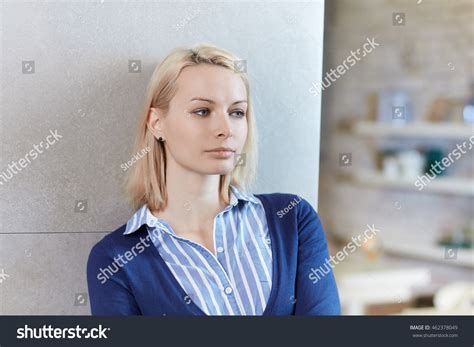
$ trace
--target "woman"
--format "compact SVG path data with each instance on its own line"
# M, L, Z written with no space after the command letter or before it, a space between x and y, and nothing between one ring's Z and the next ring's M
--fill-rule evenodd
M312 269L320 267L328 258L327 243L318 215L307 201L295 195L278 193L254 195L245 192L254 177L256 158L255 124L252 110L248 79L240 67L242 62L231 53L210 45L200 45L190 49L179 48L172 51L155 70L149 84L147 97L136 140L136 150L146 154L131 167L126 188L136 212L125 225L107 235L94 246L89 257L87 271L91 310L93 315L331 315L341 313L336 285L331 270L315 283L310 277Z

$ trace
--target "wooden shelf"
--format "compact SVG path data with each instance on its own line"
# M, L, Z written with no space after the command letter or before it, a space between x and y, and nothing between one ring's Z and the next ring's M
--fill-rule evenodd
M401 137L424 138L429 138L438 139L442 138L447 139L460 139L467 140L470 136L474 135L474 125L455 123L433 123L423 122L402 124L390 123L381 123L366 121L362 121L356 123L353 127L353 132L358 135L377 137Z
M449 265L474 268L474 250L470 249L457 249L457 254L455 259L445 259L445 247L431 244L425 245L420 244L420 242L415 240L401 240L397 241L391 240L383 240L383 248L387 253L414 258L439 262Z
M474 180L466 178L445 177L441 176L436 178L428 183L421 191L415 186L416 179L388 179L378 173L366 172L360 172L350 176L344 176L345 180L354 183L376 188L384 188L401 189L415 192L424 193L422 192L430 193L451 194L455 195L474 196Z

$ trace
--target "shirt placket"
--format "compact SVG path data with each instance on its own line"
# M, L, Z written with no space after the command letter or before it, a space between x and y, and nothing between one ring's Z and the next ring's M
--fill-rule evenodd
M184 242L197 249L208 262L217 275L219 281L218 286L219 290L223 291L228 300L233 312L238 315L243 315L245 311L238 303L235 294L235 286L232 284L223 264L225 264L224 252L226 251L223 246L223 242L224 232L220 225L221 224L216 224L217 218L223 218L223 214L230 210L234 205L230 205L214 218L213 231L215 246L217 256L212 253L206 248L191 240L181 238L171 231L172 230L168 223L164 221L156 221L153 223L155 228L166 233L170 236L174 238L179 242ZM229 245L230 248L233 245ZM215 279L214 275L212 278Z
M220 287L224 292L227 297L234 312L240 315L244 314L243 308L239 306L236 298L235 287L230 281L230 277L225 270L225 257L224 253L225 251L223 241L223 237L225 237L225 230L220 226L220 222L216 224L217 219L223 218L223 214L228 210L224 210L224 211L216 216L214 220L214 238L215 242L216 256L212 256L212 261L216 263L216 271L218 275L220 281L221 286Z

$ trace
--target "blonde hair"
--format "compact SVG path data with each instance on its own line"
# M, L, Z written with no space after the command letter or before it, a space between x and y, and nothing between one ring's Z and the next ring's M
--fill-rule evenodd
M164 143L158 141L150 131L147 126L149 112L152 107L157 108L166 113L169 109L169 105L177 90L177 79L184 68L201 64L209 64L224 67L239 74L246 87L248 104L247 113L247 138L242 151L244 164L235 166L231 173L224 175L220 175L219 186L219 193L228 204L229 185L233 185L243 190L248 189L254 183L257 159L257 145L256 126L253 114L249 85L246 74L235 70L235 62L241 60L226 50L207 44L200 44L190 48L175 47L155 69L148 85L146 99L137 130L134 153L146 151L145 155L131 167L125 185L125 190L133 208L138 209L146 203L151 211L164 209L167 204L166 175L166 155Z

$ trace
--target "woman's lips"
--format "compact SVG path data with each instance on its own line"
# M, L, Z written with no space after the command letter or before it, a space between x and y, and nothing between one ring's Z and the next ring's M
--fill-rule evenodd
M216 158L223 159L227 159L233 156L234 152L230 150L218 150L216 151L207 151L210 155Z

